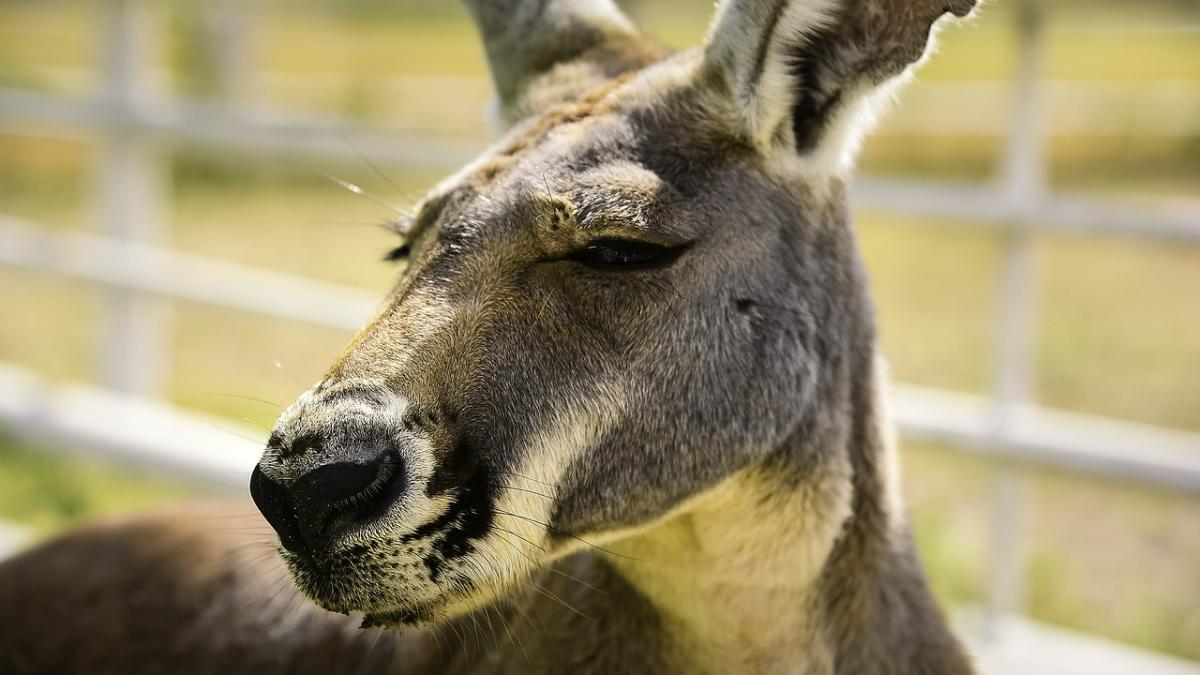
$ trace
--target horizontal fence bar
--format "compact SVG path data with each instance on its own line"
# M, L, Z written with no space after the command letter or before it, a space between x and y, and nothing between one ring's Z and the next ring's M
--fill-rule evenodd
M380 292L179 252L168 248L126 241L82 231L49 229L18 218L0 216L0 264L30 269L109 287L120 289L341 329L356 330L364 324L381 300Z
M1200 200L1180 198L1171 200L1159 199L1136 202L1078 196L1049 195L1032 202L1015 201L1002 187L988 185L974 186L872 178L861 178L852 188L852 202L855 207L885 210L896 213L957 220L969 227L1011 227L1015 223L1027 224L1036 231L1069 234L1103 234L1162 239L1187 243L1193 245L1200 244Z
M53 385L32 371L0 363L0 421L5 431L55 450L112 460L139 469L148 470L207 485L243 490L265 442L266 434L223 419L209 418L165 404L106 389L82 385Z
M380 293L315 280L294 275L183 253L170 249L77 231L51 231L18 219L0 216L0 263L37 270L109 287L244 311L256 314L349 330L360 329L379 301Z
M221 105L186 104L147 106L132 112L118 112L101 105L0 87L0 124L44 128L48 126L96 134L111 129L133 130L166 141L230 147L246 151L319 156L360 162L360 153L377 161L445 169L458 168L478 154L481 144L453 139L407 135L392 131L354 127L337 120L314 117L302 118L260 110L253 112ZM925 183L863 178L854 187L854 205L911 214L958 219L971 224L1008 225L1015 221L1034 224L1043 230L1066 233L1113 234L1200 242L1200 199L1158 199L1133 202L1077 196L1049 196L1035 204L1014 202L1000 187Z
M1057 78L1046 83L1047 102L1041 109L1054 138L1123 138L1184 140L1200 134L1200 83L1181 80L1114 82ZM1003 137L1008 134L1011 88L1007 81L982 79L963 81L916 81L905 89L903 109L889 112L873 136L910 135L949 138ZM461 100L484 102L491 95L492 83L487 78L465 75L374 74L369 86L380 100L411 101L434 97L442 104ZM296 94L340 91L346 76L336 72L287 72L266 70L253 74L253 83L265 89ZM36 67L37 82L49 85L42 89L14 88L6 90L62 98L90 79L92 73L84 68ZM147 78L154 83L169 83L173 74L161 69L153 69Z
M1053 410L1028 404L1016 406L1009 424L1001 431L995 429L992 402L988 399L961 393L899 384L893 386L893 413L905 438L946 444L987 457L1023 464L1069 470L1075 472L1152 484L1187 493L1200 494L1200 434L1116 420L1104 417Z
M136 108L121 110L99 103L75 100L18 89L0 87L0 124L29 131L54 127L72 137L115 131L138 133L163 142L215 145L246 152L320 156L358 160L359 152L376 160L434 168L457 169L477 155L481 144L448 137L434 138L391 130L365 129L335 118L279 112L263 108L242 108L221 104L187 103L142 103Z
M84 384L54 385L30 370L0 362L0 424L17 436L72 452L86 452L133 465L166 471L174 476L242 488L265 442L266 434L223 419L209 418L168 405ZM941 442L1001 460L1146 483L1190 494L1200 494L1200 435L1027 406L1008 436L1000 437L989 431L986 398L907 386L894 386L891 395L894 415L902 433L909 439Z
M1018 615L1003 615L996 617L1003 629L995 639L984 638L980 628L984 619L976 608L964 607L955 612L953 619L976 662L979 675L1200 675L1200 664L1164 654L1057 627L1035 622Z
M353 331L363 324L379 300L368 291L186 254L142 244L126 243L83 232L52 232L14 219L0 218L0 262L109 286ZM910 387L898 387L898 418L906 435L961 445L970 450L1020 462L1053 466L1094 474L1131 478L1190 492L1200 492L1200 435L1190 434L1066 413L1054 413L1026 406L1015 412L1013 425L999 436L991 423L989 403L975 397Z

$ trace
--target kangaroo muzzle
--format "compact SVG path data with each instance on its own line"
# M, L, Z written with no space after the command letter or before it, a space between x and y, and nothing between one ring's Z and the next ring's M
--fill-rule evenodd
M406 405L402 398L375 383L352 382L333 386L323 385L305 393L281 418L250 481L251 496L264 517L276 531L284 548L294 553L309 556L320 554L349 532L380 519L412 489L411 465L421 442L402 420Z

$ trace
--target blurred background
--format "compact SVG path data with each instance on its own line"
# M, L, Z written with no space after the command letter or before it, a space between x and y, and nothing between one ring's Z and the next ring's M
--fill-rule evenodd
M918 545L935 587L993 673L1200 673L1200 3L1195 0L993 0L968 27L944 31L940 49L866 145L855 190L856 224L871 274L903 437L905 485ZM446 0L0 0L0 556L89 518L240 491L274 418L336 355L398 273L379 261L393 239L378 226L487 144L490 85L483 56L464 10ZM704 32L712 3L700 0L629 0L619 3L652 35L675 48L697 44Z

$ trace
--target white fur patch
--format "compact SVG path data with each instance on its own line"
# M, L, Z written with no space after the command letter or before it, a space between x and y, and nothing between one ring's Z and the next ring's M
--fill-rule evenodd
M530 573L563 554L549 551L545 545L549 538L548 526L558 496L557 487L568 467L610 429L621 418L626 402L624 391L615 385L606 383L596 387L588 400L575 402L550 416L546 423L530 434L520 453L522 460L516 470L493 476L493 481L500 489L495 505L494 531L479 542L475 552L453 563L453 568L469 572L478 589L469 596L457 598L444 608L444 616L454 616L477 608L481 600L491 600L501 595L508 589L526 582Z
M874 413L881 445L879 468L883 474L880 478L884 489L883 502L885 506L889 523L893 532L899 531L906 522L906 513L902 496L899 446L896 434L896 427L890 411L889 368L887 362L881 355L877 355L875 367L874 400Z
M729 0L721 4L709 33L705 58L723 68L747 133L778 170L805 182L820 196L833 181L843 179L853 168L863 138L871 130L880 110L930 53L940 21L935 24L923 59L882 84L843 82L844 91L815 147L798 154L794 148L790 121L800 87L813 84L796 82L794 56L818 32L830 28L844 0L783 0L774 3L763 0ZM860 60L861 54L841 53L840 58Z
M592 397L585 401L579 401L552 415L547 423L532 433L519 453L522 459L517 469L500 477L503 487L496 505L498 510L497 522L518 540L510 558L516 570L529 567L528 556L545 560L545 552L533 549L532 543L544 543L549 533L546 526L553 513L559 486L567 469L586 451L595 445L620 418L625 408L626 399L624 390L613 384L605 383L595 388Z
M686 668L706 672L823 672L829 658L810 604L814 599L812 590L853 508L849 459L839 452L794 492L776 494L761 476L743 473L733 476L718 487L695 497L666 516L607 546L626 557L610 556L610 560L667 618L679 651L687 656Z
M796 101L796 85L792 60L794 50L813 34L829 26L842 0L817 0L797 1L785 0L781 2L725 2L720 5L709 32L707 56L726 66L731 89L747 123L750 136L761 149L768 150L774 145L776 132L789 116Z

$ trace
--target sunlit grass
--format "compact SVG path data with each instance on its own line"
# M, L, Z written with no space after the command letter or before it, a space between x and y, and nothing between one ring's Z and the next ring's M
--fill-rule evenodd
M76 456L57 455L46 449L17 442L0 435L0 519L19 522L43 537L89 519L147 509L169 502L212 496L214 492L192 485L113 467L98 460Z
M1037 361L1039 399L1051 405L1200 431L1200 249L1165 243L1135 242L1110 238L1085 239L1048 236L1039 247L1039 275L1043 282L1038 315L1040 340Z
M1200 514L1200 503L1140 486L1046 471L1028 471L1024 476L1025 509L1017 517L1025 536L1021 544L1026 562L1024 610L1036 619L1104 635L1153 649L1200 660L1200 612L1194 600L1200 596L1200 575L1196 571L1200 555L1200 540L1193 531ZM982 602L989 590L991 483L996 468L990 461L934 445L907 443L903 457L906 495L918 546L938 596L952 604Z

